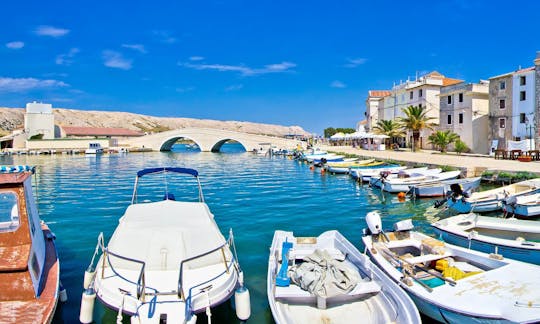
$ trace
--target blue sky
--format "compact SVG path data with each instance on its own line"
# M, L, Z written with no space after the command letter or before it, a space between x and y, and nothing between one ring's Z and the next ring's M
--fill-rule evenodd
M447 76L473 82L531 65L540 46L538 25L540 2L520 0L514 1L268 1L42 1L28 0L3 2L0 41L0 106L21 107L33 100L48 102L54 106L88 110L126 111L158 116L237 120L302 126L309 131L320 135L325 127L352 127L363 118L367 90L389 89L393 83L422 72L437 70Z

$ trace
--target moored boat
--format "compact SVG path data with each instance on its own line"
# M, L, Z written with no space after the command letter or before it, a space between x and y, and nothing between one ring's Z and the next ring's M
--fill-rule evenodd
M204 199L197 171L192 169L171 167L144 169L137 172L131 205L129 205L107 245L100 233L96 250L85 276L83 299L81 307L80 322L91 323L91 299L96 297L105 305L119 312L132 316L132 322L141 323L196 323L196 313L206 310L206 315L211 316L211 308L228 300L234 292L237 303L237 314L242 321L249 317L249 293L243 286L243 276L237 258L231 229L228 240L221 233ZM174 193L170 191L173 186L166 179L173 174L179 175L184 174L196 179L198 201L176 201ZM149 174L162 174L165 179L163 200L148 202L147 197L155 197L155 189L143 196L139 189L139 178ZM94 264L94 259L102 252L98 261ZM139 196L144 197L143 202L139 202Z
M523 218L536 218L540 216L540 193L535 194L515 197L514 197L503 200L503 209L505 213L518 217Z
M55 237L46 224L41 222L32 190L31 176L35 171L35 167L23 166L0 166L0 319L1 323L51 323L59 297L60 278L59 280L60 269L58 257L55 245Z
M528 180L493 189L484 191L475 192L471 194L464 193L459 190L453 192L446 200L447 207L459 213L480 212L487 212L501 210L503 200L531 194L540 193L540 178L535 178L537 179Z
M412 176L403 178L389 178L383 179L383 190L391 193L408 192L411 190L411 186L427 184L433 184L438 183L442 181L457 178L461 173L461 171L450 171L446 172L442 172L437 174L429 175Z
M276 323L352 323L360 321L370 323L421 323L417 309L404 291L377 269L365 255L361 253L337 231L327 231L316 237L295 237L292 232L276 231L270 249L267 279L267 294L271 310Z
M356 158L353 159L349 161L345 161L331 162L326 163L327 166L336 167L347 167L362 166L374 164L376 161L373 159L359 160ZM376 162L377 165L384 162Z
M521 220L514 218L506 218L482 216L474 213L462 214L443 219L433 223L432 226L438 238L448 243L479 251L486 253L494 253L502 256L508 258L540 265L540 222L527 220Z
M412 220L407 220L396 223L392 232L383 232L379 214L372 212L365 216L368 226L362 239L371 258L391 278L403 288L415 302L420 312L427 316L440 322L451 323L504 323L509 322L530 323L540 321L540 266L530 264L505 258L495 254L488 254L445 243L413 230Z
M385 168L388 167L396 166L397 165L387 164L381 161L377 161L368 164L345 167L327 166L325 167L328 172L335 174L348 174L353 170L367 170L378 169L380 170Z
M451 189L451 187L456 185L461 186L461 190L464 192L471 192L479 187L481 181L481 177L473 177L475 178L470 178L454 179L441 181L437 183L428 183L412 185L410 192L413 196L421 198L426 197L438 197L445 196Z
M426 167L421 167L419 168L407 169L398 171L397 173L389 172L381 172L378 177L371 177L369 181L370 186L378 188L382 188L386 179L399 179L415 177L438 174L442 172L442 169L438 168L429 169Z
M89 143L89 147L85 150L85 154L102 154L104 151L100 143Z

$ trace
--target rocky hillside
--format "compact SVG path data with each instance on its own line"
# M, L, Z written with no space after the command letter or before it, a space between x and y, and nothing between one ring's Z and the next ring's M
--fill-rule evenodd
M308 135L308 133L299 126L285 126L247 122L233 121L222 121L201 119L183 118L172 118L156 117L124 112L92 111L88 111L69 109L53 109L55 117L55 124L63 126L104 127L117 127L130 129L145 132L157 132L181 128L194 127L214 128L258 134L281 136L288 134L297 134ZM21 108L0 108L0 131L5 134L9 134L12 130L23 127L25 110Z

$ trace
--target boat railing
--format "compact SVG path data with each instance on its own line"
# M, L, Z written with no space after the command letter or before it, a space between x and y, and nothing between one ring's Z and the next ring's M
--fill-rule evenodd
M125 280L135 285L137 289L137 299L139 299L143 302L145 302L146 292L146 286L145 273L146 263L143 261L131 258L126 257L112 252L107 248L103 252L104 256L103 258L102 271L101 275L103 280L104 276L104 272L106 265L106 259L111 269L116 275ZM126 278L116 271L111 263L110 256L111 256L130 262L138 263L141 267L138 277L137 281L135 282Z

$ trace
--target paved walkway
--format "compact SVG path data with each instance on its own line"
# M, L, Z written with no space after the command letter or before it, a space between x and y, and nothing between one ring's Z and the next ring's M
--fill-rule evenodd
M441 154L439 151L429 151L425 150L414 152L403 149L400 151L387 150L383 151L371 151L358 148L353 148L350 146L321 146L321 149L328 151L354 154L365 157L390 160L445 166L451 166L469 170L477 169L479 171L484 170L505 171L514 172L523 171L540 173L540 161L526 162L522 162L515 160L502 160L487 156L475 156L466 154L458 155L454 153Z

